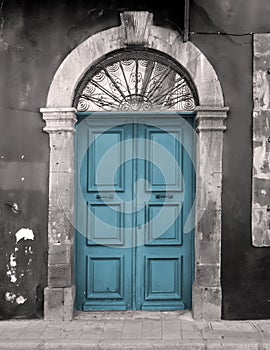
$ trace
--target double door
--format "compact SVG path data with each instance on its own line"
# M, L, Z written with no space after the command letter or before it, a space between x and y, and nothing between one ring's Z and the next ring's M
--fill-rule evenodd
M77 308L81 310L173 310L191 308L191 290L193 271L193 248L192 207L194 198L193 137L192 121L181 118L162 118L156 120L144 118L122 119L116 123L110 119L87 116L77 124L76 147L76 201L75 205L76 251L76 268Z

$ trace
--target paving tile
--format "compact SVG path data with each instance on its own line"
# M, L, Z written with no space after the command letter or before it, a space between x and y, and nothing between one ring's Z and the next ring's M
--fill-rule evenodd
M221 341L215 340L209 340L207 343L207 350L220 350L218 349L227 350L261 350L261 349L256 341L254 342L249 342L251 341L243 342L245 341L239 339L237 340L225 340L225 339Z
M107 320L104 324L104 330L105 332L109 331L113 331L122 332L124 325L124 320L115 321L109 320Z
M136 339L140 339L142 334L142 321L140 320L127 320L124 322L124 326L122 332L122 338L125 339L135 338Z
M166 319L162 319L162 339L180 339L181 337L181 329L180 322L177 320Z
M224 330L229 331L235 332L240 331L245 332L256 332L255 328L254 327L251 323L247 322L237 321L224 321L220 322L211 322L212 329L216 331L216 330L221 331L219 330L226 331Z
M99 343L98 345L98 349L101 350L118 350L122 349L135 350L153 350L153 348L151 344L129 344L116 343L112 344L106 343Z
M43 349L43 343L41 342L32 341L28 341L24 343L21 341L19 342L15 340L16 341L12 341L12 343L4 343L0 342L0 349L3 350L32 350Z
M232 341L236 339L242 340L244 341L250 339L250 340L259 341L263 339L263 336L260 334L259 333L239 332L226 331L222 332L215 332L211 331L213 332L202 332L203 338L206 339L231 339Z
M198 341L194 341L187 343L183 342L178 343L168 344L154 344L153 346L153 350L206 350L206 346L204 342L203 341L199 342Z
M182 329L182 338L183 340L192 339L203 339L202 333L199 331L183 331Z
M161 321L159 320L143 320L142 333L142 338L161 339Z
M101 340L106 339L108 339L112 341L113 342L117 339L121 338L121 334L122 334L121 332L113 331L103 331L103 333L101 335Z
M3 332L0 335L0 339L17 339L24 331L26 327L19 327L15 325L12 327L4 328Z
M270 333L270 322L259 322L255 324L257 325L257 326L262 332L269 333Z
M38 322L40 323L34 323L30 322L28 326L24 328L22 332L18 337L18 339L38 339L44 331L47 326L47 323L43 322L44 323Z
M40 337L40 339L56 339L61 337L63 331L61 326L55 327L57 326L47 326L41 334Z

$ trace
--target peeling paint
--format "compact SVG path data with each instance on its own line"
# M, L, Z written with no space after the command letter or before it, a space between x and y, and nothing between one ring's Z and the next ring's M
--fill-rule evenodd
M27 300L27 298L24 298L24 297L20 295L17 298L16 295L16 294L10 292L6 292L5 295L5 300L12 303L15 301L16 298L16 302L18 304L24 304Z
M10 257L10 262L9 267L7 264L7 268L9 269L6 274L10 279L11 282L14 283L17 281L16 272L16 268L17 264L15 255L13 254L11 254Z
M22 296L20 296L16 298L17 305L18 304L23 304L28 300Z
M255 169L255 174L253 175L257 178L264 179L269 179L270 177L270 173L266 172L265 171L265 166L267 162L268 167L269 169L270 159L270 153L267 152L266 146L266 142L263 142L262 145L254 148L254 154L253 165Z
M28 228L22 228L18 231L17 231L15 235L16 235L16 242L17 244L20 240L24 239L25 240L34 240L34 235L33 230L32 230Z
M13 267L17 266L16 258L13 253L12 255L11 253L10 258L10 266Z
M267 73L261 70L259 70L254 73L254 88L255 106L256 108L260 108L265 109L269 108L269 102L270 104L269 95L270 97L269 90L269 82L267 78Z
M25 247L24 253L27 255L28 254L32 255L33 253L32 248L30 245L29 247Z
M10 302L14 302L14 301L16 297L16 295L12 293L8 292L6 292L5 295L5 300Z

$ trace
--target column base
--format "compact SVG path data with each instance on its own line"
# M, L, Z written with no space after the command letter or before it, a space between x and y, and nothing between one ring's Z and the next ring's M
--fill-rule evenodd
M194 283L192 290L192 310L193 318L196 320L217 321L221 321L221 312L222 292L221 287L213 287L201 286Z
M56 288L46 287L44 291L44 320L49 321L71 321L73 318L74 309L75 295L75 284L71 287L63 288Z

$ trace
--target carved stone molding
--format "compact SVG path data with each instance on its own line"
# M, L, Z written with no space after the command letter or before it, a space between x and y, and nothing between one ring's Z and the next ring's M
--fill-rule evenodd
M150 26L153 24L153 14L146 11L135 12L133 11L127 11L120 14L121 22L122 28L123 26L124 37L123 37L125 45L145 45L148 43L149 31Z
M74 127L76 120L75 108L71 107L73 108L41 108L40 111L43 115L43 119L45 120L46 124L46 125L43 130L48 133L54 133L60 131L71 132L75 132L75 128Z

